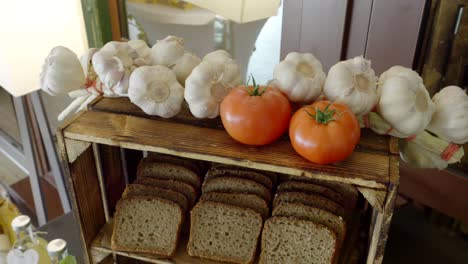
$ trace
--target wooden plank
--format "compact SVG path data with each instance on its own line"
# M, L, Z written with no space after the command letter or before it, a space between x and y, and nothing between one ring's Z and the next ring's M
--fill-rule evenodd
M102 170L107 197L108 206L110 215L112 215L115 210L115 207L118 201L121 197L125 187L125 182L120 152L120 148L111 146L103 145L99 145L100 158L101 162Z
M84 151L90 147L91 143L82 141L73 140L69 139L65 139L66 145L69 147L66 149L68 157L68 161L69 163L73 163Z
M372 65L377 75L394 65L401 65L407 67L412 67L415 52L418 40L419 32L426 0L374 0L373 4L365 56L372 60Z
M357 1L352 1L351 10L349 29L348 37L347 41L345 57L347 59L355 57L355 56L364 55L366 51L366 46L370 20L372 8L373 0L361 0Z
M309 162L298 155L293 149L289 141L281 140L267 146L257 147L245 146L233 140L225 131L177 123L156 120L152 120L131 116L99 112L85 112L65 129L64 133L67 138L104 144L132 149L143 150L181 156L189 158L211 161L306 177L349 183L372 188L385 188L388 182L389 166L389 157L385 155L356 151L345 160L336 164L320 165Z
M308 0L303 1L302 12L301 35L299 52L311 52L320 59L324 67L325 72L327 72L329 68L337 62L341 60L341 56L345 24L345 20L348 1L346 0L337 1Z
M95 103L89 107L90 110L97 111L130 115L147 118L147 119L160 120L167 122L181 123L204 127L223 129L222 123L219 118L213 119L199 119L194 117L186 106L182 108L181 112L176 116L170 119L166 119L156 116L150 116L146 114L138 107L130 102L128 98L100 98L100 100L95 101ZM379 135L367 129L361 129L362 133L360 142L358 146L358 150L368 152L374 152L384 154L390 153L395 154L399 154L398 152L397 139L391 137Z
M383 190L378 190L370 188L364 187L357 187L357 188L366 199L379 213L383 213L384 209L384 205L387 192Z
M300 48L301 36L302 12L304 0L288 0L283 2L283 14L282 27L281 50L281 54L280 56L281 60L284 59L287 54L294 51L299 51Z
M110 19L110 23L112 36L112 40L117 41L121 41L122 38L120 26L120 17L119 19L120 14L119 13L118 0L108 0L109 13Z

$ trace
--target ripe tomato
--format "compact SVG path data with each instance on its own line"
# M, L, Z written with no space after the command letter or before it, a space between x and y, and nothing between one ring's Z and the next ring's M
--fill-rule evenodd
M278 89L274 87L257 86L254 81L254 86L240 86L231 90L221 103L220 110L221 119L225 129L231 137L240 142L249 145L263 145L271 143L278 139L288 128L291 115L291 106L286 96Z
M292 117L289 129L289 135L293 146L297 153L310 161L320 164L327 164L343 160L350 155L359 141L360 135L360 127L356 117L346 105L339 103L332 103L328 101L318 101L309 106L306 106L298 110Z

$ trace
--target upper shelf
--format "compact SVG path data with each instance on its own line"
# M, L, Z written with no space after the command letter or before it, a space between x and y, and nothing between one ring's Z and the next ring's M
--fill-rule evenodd
M219 119L210 120L196 119L185 109L178 116L171 119L165 119L146 115L126 98L99 98L90 105L90 111L83 112L66 126L63 131L65 138L149 151L175 155L190 158L229 164L294 175L354 184L367 187L382 189L386 188L389 183L396 183L398 179L398 157L394 155L397 148L396 142L387 136L380 136L364 129L359 145L356 150L344 161L328 165L320 165L307 161L295 152L288 139L284 138L270 145L259 147L246 146L235 141L223 130Z

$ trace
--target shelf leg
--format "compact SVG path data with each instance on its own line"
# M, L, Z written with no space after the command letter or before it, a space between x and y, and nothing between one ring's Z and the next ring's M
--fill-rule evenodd
M388 190L388 194L386 198L385 205L384 209L382 213L378 212L374 207L373 210L373 215L376 215L375 220L372 225L371 230L370 236L371 236L368 255L366 264L381 264L383 260L385 248L388 236L388 232L390 227L394 209L395 202L397 195L398 190L398 186L394 184L390 184Z

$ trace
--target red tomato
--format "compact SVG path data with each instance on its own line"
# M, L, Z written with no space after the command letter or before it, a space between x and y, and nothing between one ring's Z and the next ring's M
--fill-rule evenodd
M231 90L221 103L220 110L221 119L225 129L231 137L240 142L249 145L265 145L274 142L287 130L291 116L291 106L286 96L281 93L277 88L260 86L255 85L253 86L241 86Z
M318 101L309 106L306 106L297 111L292 117L289 129L289 135L293 146L297 153L310 161L320 164L327 164L340 161L344 159L350 155L359 141L360 135L360 127L356 117L346 105L339 103L332 103L328 101Z

